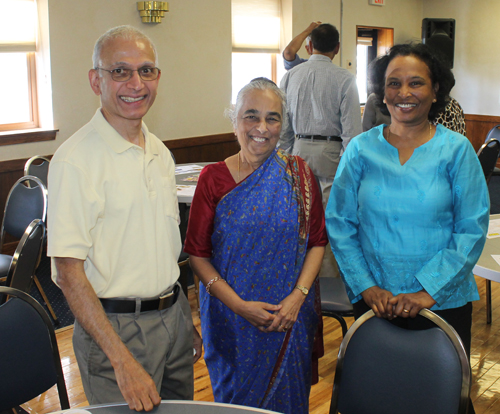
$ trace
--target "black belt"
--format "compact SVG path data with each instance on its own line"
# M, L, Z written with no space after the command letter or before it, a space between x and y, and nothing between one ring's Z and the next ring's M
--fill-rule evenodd
M342 142L342 141L341 137L335 136L331 136L311 135L302 135L298 134L296 135L297 139L307 139L314 140L331 141L335 141Z
M170 292L156 299L148 300L141 300L140 305L140 312L144 312L156 310L163 310L170 307L176 303L180 290L179 286L177 283ZM136 299L119 299L99 298L100 301L104 309L107 313L136 313Z

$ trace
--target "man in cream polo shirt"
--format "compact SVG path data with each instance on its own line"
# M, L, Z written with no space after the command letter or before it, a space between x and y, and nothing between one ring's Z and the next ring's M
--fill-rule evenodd
M193 346L196 351L195 361L201 354L201 339L192 322L189 304L177 282L179 271L177 262L181 249L178 209L174 174L174 163L168 150L159 139L149 132L142 119L154 102L161 73L157 66L156 49L148 37L130 26L121 26L110 30L100 37L95 46L93 58L94 68L88 72L91 88L101 98L101 105L92 120L61 145L51 161L49 176L49 218L48 255L52 257L53 277L62 290L76 318L73 341L86 395L90 405L125 400L131 409L149 411L163 399L193 399Z

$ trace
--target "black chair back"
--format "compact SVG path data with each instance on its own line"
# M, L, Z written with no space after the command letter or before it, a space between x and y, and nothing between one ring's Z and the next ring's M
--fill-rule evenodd
M488 133L486 137L485 142L489 141L490 139L495 138L500 140L500 124L494 126Z
M324 277L320 277L321 308L323 316L332 317L336 319L341 325L343 336L345 336L347 332L347 324L344 319L346 317L350 317L354 316L353 307L348 297L345 286L341 278Z
M375 317L371 310L356 321L351 327L341 345L335 376L330 413L355 414L368 412L372 414L402 413L409 414L449 414L466 413L469 401L470 383L470 367L462 342L453 328L437 315L424 308L419 314L432 321L437 326L423 330L409 330L398 327L384 319Z
M27 228L20 241L13 256L7 277L6 286L17 289L27 293L30 291L35 271L40 261L45 233L45 224L39 219L34 219Z
M24 175L31 175L36 177L40 179L47 188L48 176L48 170L50 162L48 158L41 156L37 155L30 158L26 163L24 169Z
M32 399L44 392L57 383L61 409L70 408L54 329L47 314L38 302L27 294L16 289L0 287L0 294L9 295L10 300L0 306L0 404L0 411L15 407Z
M20 239L31 222L35 219L40 219L45 223L47 208L47 190L45 186L39 178L32 176L25 176L16 181L8 195L5 207L1 233L0 247L3 246L5 233L7 233L18 239ZM28 181L36 185L29 187L24 184Z
M491 138L483 144L477 153L478 157L484 173L486 181L489 182L498 159L500 152L500 141L495 138Z

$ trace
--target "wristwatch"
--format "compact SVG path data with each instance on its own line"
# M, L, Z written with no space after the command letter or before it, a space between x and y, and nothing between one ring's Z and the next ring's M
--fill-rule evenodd
M310 290L305 287L300 285L296 285L295 288L296 289L300 290L304 295L305 296L307 296L309 292L309 291Z

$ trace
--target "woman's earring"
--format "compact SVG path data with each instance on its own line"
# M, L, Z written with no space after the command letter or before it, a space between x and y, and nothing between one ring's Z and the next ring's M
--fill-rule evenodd
M385 105L386 103L386 101L384 97L383 102Z
M436 103L437 101L437 99L433 99L433 101L431 102Z

